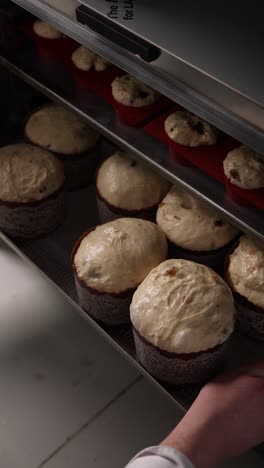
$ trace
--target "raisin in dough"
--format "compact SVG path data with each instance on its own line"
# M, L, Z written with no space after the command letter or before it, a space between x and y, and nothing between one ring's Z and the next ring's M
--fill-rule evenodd
M79 69L84 71L88 71L92 69L93 68L97 71L103 71L112 65L102 57L98 55L92 51L88 49L83 46L81 46L73 52L72 56L72 60L75 66Z
M224 171L225 175L231 182L233 184L239 187L247 190L264 188L264 157L252 149L246 146L242 145L241 147L237 148L230 152L228 154L223 163Z
M131 107L142 107L150 105L156 102L160 98L160 94L152 88L133 77L128 75L124 75L115 79L112 84L112 94L116 101L124 105Z
M195 147L203 145L212 145L216 143L217 137L217 130L209 124L193 114L187 111L177 111L166 118L164 125L165 130L169 138L182 145L191 147Z

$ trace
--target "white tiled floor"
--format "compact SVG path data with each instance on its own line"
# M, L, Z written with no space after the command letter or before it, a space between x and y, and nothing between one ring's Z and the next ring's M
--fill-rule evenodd
M122 468L135 453L147 446L157 444L175 424L179 419L180 415L175 406L148 382L144 379L134 385L97 418L93 421L74 439L68 443L66 447L45 464L44 468L93 468Z
M120 391L130 386L138 377L138 373L91 327L80 317L69 303L29 265L13 254L4 243L0 243L0 364L1 371L0 390L0 468L35 468L51 453L69 437L118 395Z
M97 418L88 425L77 437L72 440L48 462L42 468L123 468L129 459L138 451L145 447L157 444L164 436L180 419L180 414L172 403L166 399L147 382L144 380L137 383L113 403ZM247 454L225 463L222 468L263 468L263 457L252 451Z
M80 317L68 301L29 264L9 248L0 236L0 367L1 371L0 386L0 468L123 468L126 463L137 451L146 446L158 443L180 418L181 414L175 405L147 381L90 326ZM242 458L226 464L225 468L263 468L263 459L255 453L250 453Z

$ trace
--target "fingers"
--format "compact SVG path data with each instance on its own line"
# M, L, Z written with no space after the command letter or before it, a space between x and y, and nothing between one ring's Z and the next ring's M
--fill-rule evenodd
M239 377L246 376L259 378L263 378L264 380L264 361L263 359L261 360L246 364L242 366L237 369L229 369L225 371L221 374L217 376L210 382L208 383L225 384L229 382L230 382Z
M262 359L261 361L255 362L251 364L244 366L240 369L241 373L248 375L253 377L264 378L264 362Z

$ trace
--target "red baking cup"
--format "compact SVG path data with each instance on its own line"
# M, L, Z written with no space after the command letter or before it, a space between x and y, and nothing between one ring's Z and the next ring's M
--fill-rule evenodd
M177 147L180 146L175 143L170 139L165 131L164 126L165 119L174 112L181 109L180 107L176 107L174 103L173 108L166 112L161 114L161 115L144 126L144 131L145 131L152 136L169 146L169 150L172 158L182 165L187 166L192 166L193 164L185 158L181 152L177 151Z
M172 101L165 97L162 97L158 102L148 106L140 108L135 108L122 105L115 100L112 94L112 89L111 85L116 77L121 77L127 73L115 66L112 66L103 71L99 72L92 70L86 72L78 69L72 62L69 67L75 78L78 85L94 93L109 103L116 111L119 120L131 126L137 126L152 118L166 109L175 105Z
M193 166L193 164L185 158L179 154L180 153L175 152L175 147L173 143L170 142L168 143L169 147L169 151L172 158L173 159L178 163L184 166L191 167L189 166Z
M77 68L71 60L68 64L68 67L73 75L77 85L90 91L95 93L95 94L108 101L110 100L111 88L111 84L114 79L124 73L124 72L117 67L113 65L109 67L105 70L99 72L92 69L88 71L84 71Z
M248 190L242 189L238 187L233 184L226 178L225 182L226 186L226 189L230 197L236 202L245 206L255 206L260 209L264 210L264 189Z
M245 205L254 206L260 209L264 209L264 189L254 190L246 190L238 188L229 182L224 173L223 166L223 162L226 157L228 152L240 146L242 144L226 134L220 133L216 145L203 146L192 148L177 144L170 139L166 133L164 127L164 122L169 115L178 110L184 110L178 105L167 111L143 127L144 131L169 146L172 157L178 161L185 165L194 165L218 181L226 186L226 191L233 200L240 204Z
M119 120L131 126L139 126L143 124L153 118L161 112L173 106L173 102L171 100L163 96L155 103L151 105L140 108L135 108L123 105L117 102L113 97L111 92L111 97L110 102L115 109L117 113Z
M46 39L39 36L35 33L33 27L33 23L29 23L22 26L22 31L29 37L33 40L37 48L39 55L45 58L53 58L61 62L66 63L69 61L74 50L77 48L78 44L72 39L68 37L65 37L57 39Z
M143 128L144 131L157 139L162 142L168 145L172 144L173 143L171 139L170 139L165 131L164 127L164 123L167 117L173 113L177 110L181 110L181 108L174 103L173 107L168 110L160 115L155 119L145 125Z

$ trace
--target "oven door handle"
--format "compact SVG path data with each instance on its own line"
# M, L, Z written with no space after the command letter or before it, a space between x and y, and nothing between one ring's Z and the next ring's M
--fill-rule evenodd
M76 17L79 23L86 25L95 32L118 45L119 46L134 54L139 55L144 61L151 62L157 59L162 54L159 48L134 34L117 24L113 21L98 13L84 5L80 5L76 10Z

